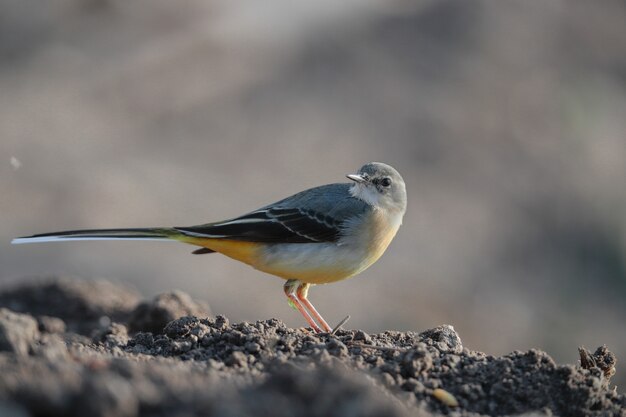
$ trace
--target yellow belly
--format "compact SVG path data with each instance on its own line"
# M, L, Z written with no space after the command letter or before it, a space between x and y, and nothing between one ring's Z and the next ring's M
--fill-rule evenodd
M255 268L285 279L297 279L303 282L315 284L329 283L345 279L358 273L363 259L363 254L348 247L339 246L334 243L300 243L296 244L278 244L265 246L261 255L262 261Z
M221 239L216 239L193 237L185 236L179 240L187 243L207 248L225 255L229 257L253 266L257 264L259 260L259 251L263 244L254 242L250 242Z
M340 254L329 244L307 243L271 244L220 239L199 238L186 236L180 241L207 248L249 265L259 270L284 279L296 279L309 283L315 284L332 282L344 279L354 274L354 269L350 264L343 262Z

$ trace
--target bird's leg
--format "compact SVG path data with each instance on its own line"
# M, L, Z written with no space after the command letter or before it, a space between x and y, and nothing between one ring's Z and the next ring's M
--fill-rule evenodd
M303 306L299 298L298 293L301 283L300 281L293 279L289 279L284 285L284 291L286 295L291 302L294 307L300 312L308 323L313 329L317 333L323 332L320 328Z
M297 297L305 307L323 328L325 332L329 333L333 330L331 328L307 298L308 292L309 287L310 289L310 284L306 283L300 283L297 288Z

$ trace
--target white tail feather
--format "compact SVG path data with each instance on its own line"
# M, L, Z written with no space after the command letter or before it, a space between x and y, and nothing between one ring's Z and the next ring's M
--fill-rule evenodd
M99 237L77 236L47 236L43 237L34 237L16 238L11 241L11 244L19 244L40 243L47 242L70 241L91 241L102 240L106 241L129 240L154 241L168 241L169 239L161 237L125 237L121 238L117 237Z

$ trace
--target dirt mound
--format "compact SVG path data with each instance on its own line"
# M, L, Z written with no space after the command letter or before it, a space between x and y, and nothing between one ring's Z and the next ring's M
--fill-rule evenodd
M29 315L4 310L0 312L0 367L0 413L7 409L17 415L161 416L165 415L252 416L407 416L452 415L463 416L520 414L578 416L626 416L626 397L610 387L610 377L615 371L615 357L603 346L594 353L581 351L582 365L558 365L544 352L533 350L495 357L466 349L452 327L446 325L420 333L389 331L373 335L357 330L340 330L335 334L315 334L305 329L290 329L277 319L231 324L224 316L208 317L184 316L170 321L160 330L128 334L128 322L145 316L158 300L144 305L141 310L123 315L125 321L111 323L106 326L88 319L81 327L90 338L66 330L58 321L80 322L81 317L54 316L54 310L38 304L36 312L44 311L52 325L35 327L36 321ZM192 311L199 306L186 295L177 294L175 305L178 312ZM0 300L10 305L12 291L1 294ZM26 300L27 286L22 286L18 300ZM35 292L42 290L39 283L31 288Z
M100 324L106 325L112 321L125 321L141 300L136 292L123 286L106 281L85 281L66 278L51 278L27 283L6 290L0 293L0 307L4 307L16 312L27 313L37 317L42 316L49 316L62 319L71 331L80 333L87 334Z

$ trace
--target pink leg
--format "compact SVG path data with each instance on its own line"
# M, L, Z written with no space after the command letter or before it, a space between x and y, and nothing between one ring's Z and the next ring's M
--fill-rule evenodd
M292 303L298 310L313 329L317 333L323 332L310 315L306 310L301 303L297 294L299 287L299 281L295 280L288 280L284 286L284 290L286 295ZM322 323L326 324L325 322Z
M310 284L306 283L301 283L297 288L297 296L304 306L311 314L315 319L321 325L325 332L330 333L332 330L328 324L318 312L309 300L307 299L308 291Z

